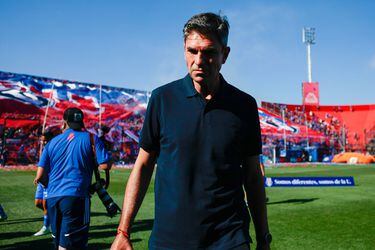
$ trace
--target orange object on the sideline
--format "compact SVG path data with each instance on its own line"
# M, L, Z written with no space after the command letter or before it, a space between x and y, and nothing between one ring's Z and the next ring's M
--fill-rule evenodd
M332 161L334 163L351 163L356 164L354 163L367 164L374 163L375 161L375 157L370 155L367 155L360 153L346 152L348 153L342 153L335 155Z

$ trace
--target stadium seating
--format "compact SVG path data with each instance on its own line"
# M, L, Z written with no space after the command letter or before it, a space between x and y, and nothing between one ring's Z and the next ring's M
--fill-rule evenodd
M86 129L93 133L97 134L101 125L109 128L104 139L111 145L112 157L117 164L132 164L138 152L138 140L142 125L150 92L106 86L5 72L0 71L0 145L2 161L6 160L8 164L24 164L35 163L38 158L39 139L42 132L42 125L46 120L46 129L55 133L59 130L63 111L68 107L76 106L84 111ZM317 106L308 106L262 102L262 106L258 109L261 128L262 132L263 152L268 159L283 161L294 161L321 160L336 153L343 151L357 151L375 153L375 105ZM285 148L290 151L285 152Z

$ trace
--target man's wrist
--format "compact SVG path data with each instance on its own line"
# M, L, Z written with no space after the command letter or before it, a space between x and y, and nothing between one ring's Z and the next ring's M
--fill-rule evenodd
M121 234L121 236L122 234L125 238L130 239L130 232L129 232L125 230L120 229L122 228L117 228L117 235Z
M269 245L272 241L272 235L268 232L266 233L260 237L257 237L257 245L260 246L264 246Z

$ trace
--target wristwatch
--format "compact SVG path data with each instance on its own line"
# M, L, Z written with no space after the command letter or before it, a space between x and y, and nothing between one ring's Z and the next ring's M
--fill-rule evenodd
M264 234L263 238L257 239L257 244L260 245L267 245L271 243L272 241L272 235L268 232L265 234Z

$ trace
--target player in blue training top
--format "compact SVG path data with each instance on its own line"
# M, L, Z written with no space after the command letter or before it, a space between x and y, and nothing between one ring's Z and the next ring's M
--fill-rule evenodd
M63 133L52 139L45 147L39 162L36 177L33 184L41 183L47 186L47 207L51 225L52 235L54 239L56 248L63 249L87 249L90 213L89 189L91 182L94 166L95 168L94 159L93 146L95 147L97 163L101 169L109 170L111 166L109 162L109 157L101 140L94 136L94 145L91 145L91 135L85 130L83 120L83 112L77 108L67 108L64 113Z

